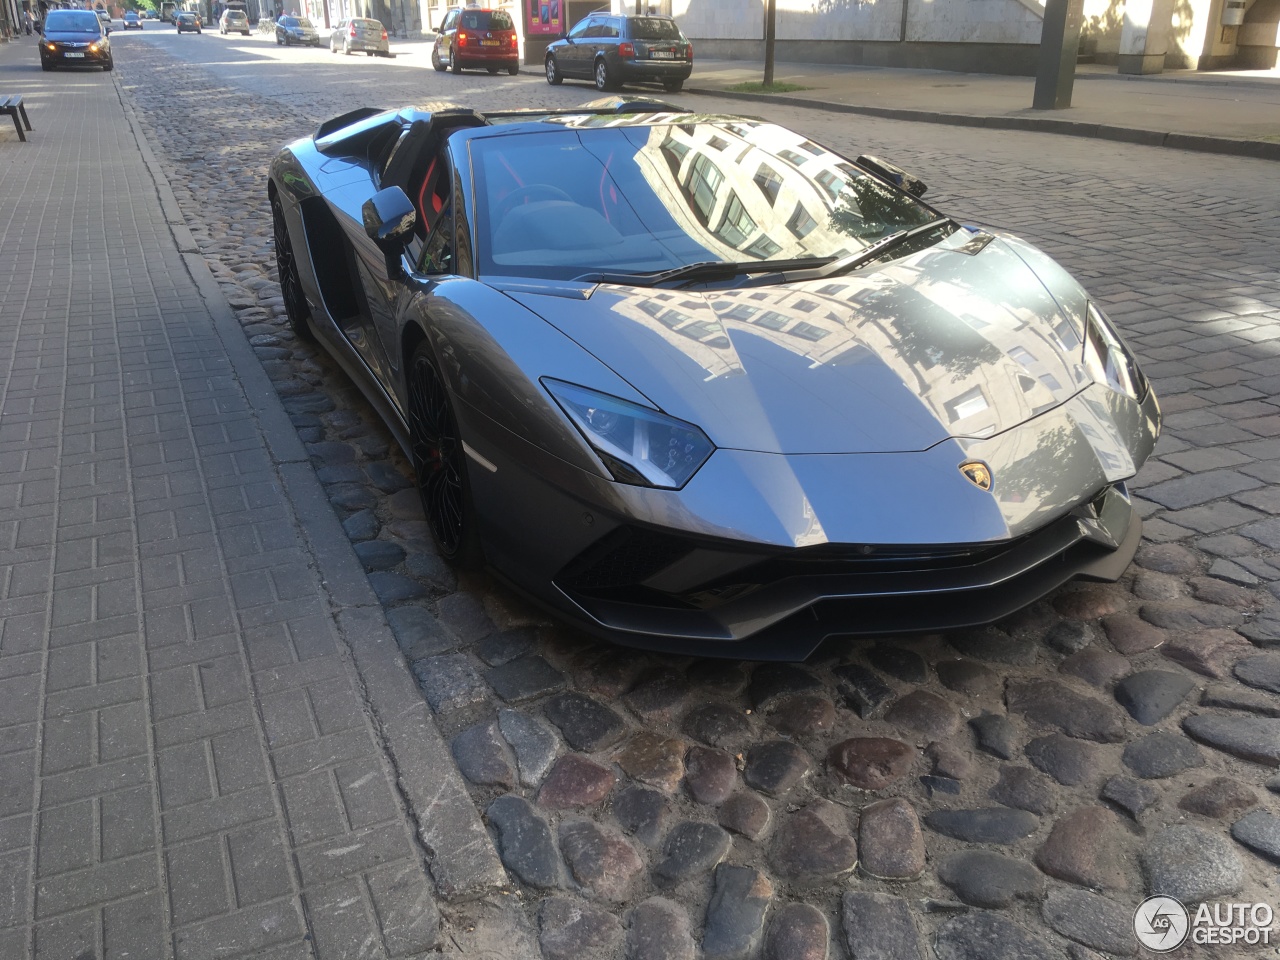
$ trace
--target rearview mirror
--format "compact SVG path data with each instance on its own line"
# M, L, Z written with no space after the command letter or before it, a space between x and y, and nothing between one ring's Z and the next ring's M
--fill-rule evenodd
M381 245L391 242L401 242L407 239L416 222L416 210L401 187L393 186L380 191L364 203L362 209L362 220L367 235Z
M892 163L870 155L860 155L856 161L857 165L890 182L916 197L922 197L927 191L927 183L907 173Z

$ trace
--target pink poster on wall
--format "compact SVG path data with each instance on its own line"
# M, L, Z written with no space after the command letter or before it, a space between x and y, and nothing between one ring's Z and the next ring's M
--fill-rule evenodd
M528 14L527 35L532 36L543 35L559 36L562 32L562 7L565 0L526 0L526 9Z

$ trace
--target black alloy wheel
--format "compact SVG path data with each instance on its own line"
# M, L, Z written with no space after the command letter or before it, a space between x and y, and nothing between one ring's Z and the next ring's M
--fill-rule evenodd
M315 336L309 324L310 312L301 284L281 201L274 193L271 200L273 219L274 241L278 278L288 319L295 334L306 340L314 340Z
M431 63L434 69L438 72L443 72L446 70L446 66L440 58L438 44L432 47L431 58Z
M547 82L551 85L559 85L563 82L563 78L558 68L558 64L554 54L547 56L545 64L545 70Z
M460 74L462 67L455 48L451 52L449 67L451 72L455 74Z
M467 476L465 453L446 386L436 366L428 343L422 342L415 351L408 368L409 407L412 459L424 512L442 556L447 561L463 569L472 569L481 565L483 557L478 537Z

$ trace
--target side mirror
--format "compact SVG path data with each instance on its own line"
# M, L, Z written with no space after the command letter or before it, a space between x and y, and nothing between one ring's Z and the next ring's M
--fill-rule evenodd
M417 216L415 208L401 187L393 186L381 190L363 204L362 211L363 224L367 235L381 246L405 241L415 226Z
M856 161L857 165L890 182L916 197L922 197L927 191L927 183L907 173L892 163L870 155L860 155Z
M109 24L104 27L104 35L110 35L112 31L112 28Z

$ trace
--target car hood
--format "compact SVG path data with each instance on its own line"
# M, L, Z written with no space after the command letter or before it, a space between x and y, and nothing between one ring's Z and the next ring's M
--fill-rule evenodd
M1015 247L999 239L961 232L939 245L881 266L830 279L741 289L693 291L600 285L588 299L539 294L526 285L508 285L507 293L578 343L669 414L700 426L717 447L785 454L869 453L922 451L946 439L994 436L1065 402L1087 384L1078 329Z

